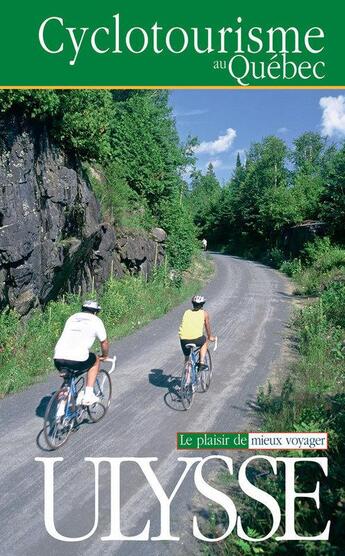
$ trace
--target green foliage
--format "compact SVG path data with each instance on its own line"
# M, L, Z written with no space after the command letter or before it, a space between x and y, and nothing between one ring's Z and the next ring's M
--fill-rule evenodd
M328 146L326 139L313 132L306 132L294 141L293 149L289 150L282 139L271 136L251 145L244 166L238 156L235 169L229 182L221 191L214 189L216 202L209 201L205 191L201 197L203 176L199 173L195 175L192 184L193 193L191 197L192 207L195 222L214 245L230 252L242 255L249 253L254 257L261 258L265 252L275 249L284 249L284 236L289 227L309 219L324 219L327 223L333 239L345 240L345 147L338 151L334 145ZM203 213L199 208L200 204L202 199ZM271 257L267 254L265 260Z
M25 118L45 121L51 129L52 136L67 149L74 151L80 158L104 160L110 156L110 125L112 120L113 110L112 94L108 91L82 90L67 91L63 90L18 90L5 90L0 92L0 111L4 113L10 111L16 111Z
M111 153L110 140L110 133L114 107L110 91L96 90L79 90L77 91L63 91L59 93L60 105L60 120L58 124L57 136L64 146L76 152L83 159L103 161L109 159Z
M307 244L300 258L289 261L285 261L281 266L281 270L293 278L297 283L299 288L298 293L313 295L317 295L329 287L334 282L344 283L345 279L345 249L337 245L333 245L328 237L319 238L314 241Z
M197 171L192 174L191 190L189 200L194 221L199 230L199 237L207 236L208 237L213 227L215 210L221 195L221 188L214 172L213 166L210 162L207 171L204 175L199 171Z
M195 227L190 213L182 195L179 197L176 196L166 201L162 201L160 205L161 217L161 222L168 235L167 244L167 253L169 258L172 262L172 266L176 269L182 271L187 269L190 265L192 257L197 247L195 238L196 234Z
M131 188L146 199L151 210L155 213L158 205L161 200L174 194L179 184L179 174L189 160L185 149L181 147L173 118L168 103L168 97L166 91L148 91L143 94L130 96L126 101L116 102L111 134L112 155L122 168L122 174Z
M280 269L283 272L288 276L293 278L297 275L301 273L302 267L301 259L294 259L282 262Z
M99 167L98 165L86 168L93 191L100 203L104 219L117 227L133 229L143 229L147 231L151 230L155 225L155 221L144 197L140 195L130 187L122 173L122 168L116 161L108 164L105 168Z
M34 118L42 119L54 116L58 113L60 102L58 92L54 90L0 90L0 112L3 113L16 109L28 118Z
M306 132L293 141L294 147L291 153L291 158L294 163L295 167L297 173L301 173L304 175L309 175L318 174L319 171L323 164L326 153L326 139L318 133L312 132Z
M323 238L318 238L313 242L307 244L304 251L305 251L307 258L307 263L313 265L318 271L325 271L336 267L345 266L345 250L332 244L329 237L325 237Z
M323 305L323 310L326 318L336 326L341 327L345 329L345 282L341 283L334 283L323 293L321 297L321 301Z
M340 240L345 241L345 145L332 157L332 163L327 178L326 177L327 182L321 201L321 216L328 224L334 236Z
M263 258L263 262L264 262L275 268L281 268L281 267L284 263L285 256L283 250L277 247L274 247L268 250Z

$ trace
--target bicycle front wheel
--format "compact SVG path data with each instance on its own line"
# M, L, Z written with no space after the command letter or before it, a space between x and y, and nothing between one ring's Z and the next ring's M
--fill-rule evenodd
M190 368L187 364L183 369L181 379L180 395L182 404L185 410L190 409L193 401L194 393L192 383Z
M88 412L90 419L94 422L96 422L103 418L108 409L110 405L112 392L112 386L111 379L109 374L106 370L102 369L98 373L94 387L94 391L95 395L99 398L99 402L96 403L91 406L88 406Z
M206 392L209 389L212 377L212 372L213 372L211 356L209 350L207 350L205 358L205 364L209 367L207 368L209 369L200 371L200 380L201 388L202 392Z
M46 442L49 447L54 450L65 444L72 430L74 423L74 398L70 396L66 388L60 388L52 397L49 402L45 412L43 429Z

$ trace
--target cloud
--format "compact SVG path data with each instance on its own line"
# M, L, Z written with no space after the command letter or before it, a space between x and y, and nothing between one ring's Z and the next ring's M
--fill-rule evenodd
M322 135L327 136L345 136L345 96L340 95L337 97L322 97L319 102L320 106L323 110L321 128Z
M284 134L288 132L289 131L288 128L284 127L280 127L279 129L278 127L277 133L282 134Z
M216 140L212 141L204 141L199 144L195 149L195 154L206 154L213 155L225 152L230 149L231 146L236 137L236 131L231 128L227 128L225 135L220 135Z
M175 111L174 114L175 117L186 117L202 115L207 113L208 111L209 110L201 109L191 109L193 110L179 111Z

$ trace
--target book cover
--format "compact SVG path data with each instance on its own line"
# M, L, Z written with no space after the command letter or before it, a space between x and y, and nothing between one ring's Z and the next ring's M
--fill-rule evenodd
M271 1L238 5L222 0L213 4L103 1L99 6L60 1L58 5L21 3L2 7L0 98L0 410L2 428L0 470L0 554L13 556L90 554L149 555L340 555L344 553L344 493L345 245L345 112L342 7L316 7L310 2L279 5Z

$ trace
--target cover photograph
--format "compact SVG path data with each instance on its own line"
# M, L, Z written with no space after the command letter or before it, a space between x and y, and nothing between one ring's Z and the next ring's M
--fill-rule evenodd
M106 1L97 6L63 1L53 5L40 1L33 6L23 2L2 8L0 109L0 556L140 555L233 556L257 555L338 556L345 554L345 170L345 96L343 8L292 2L283 7L273 2L237 4L222 0L212 4Z

